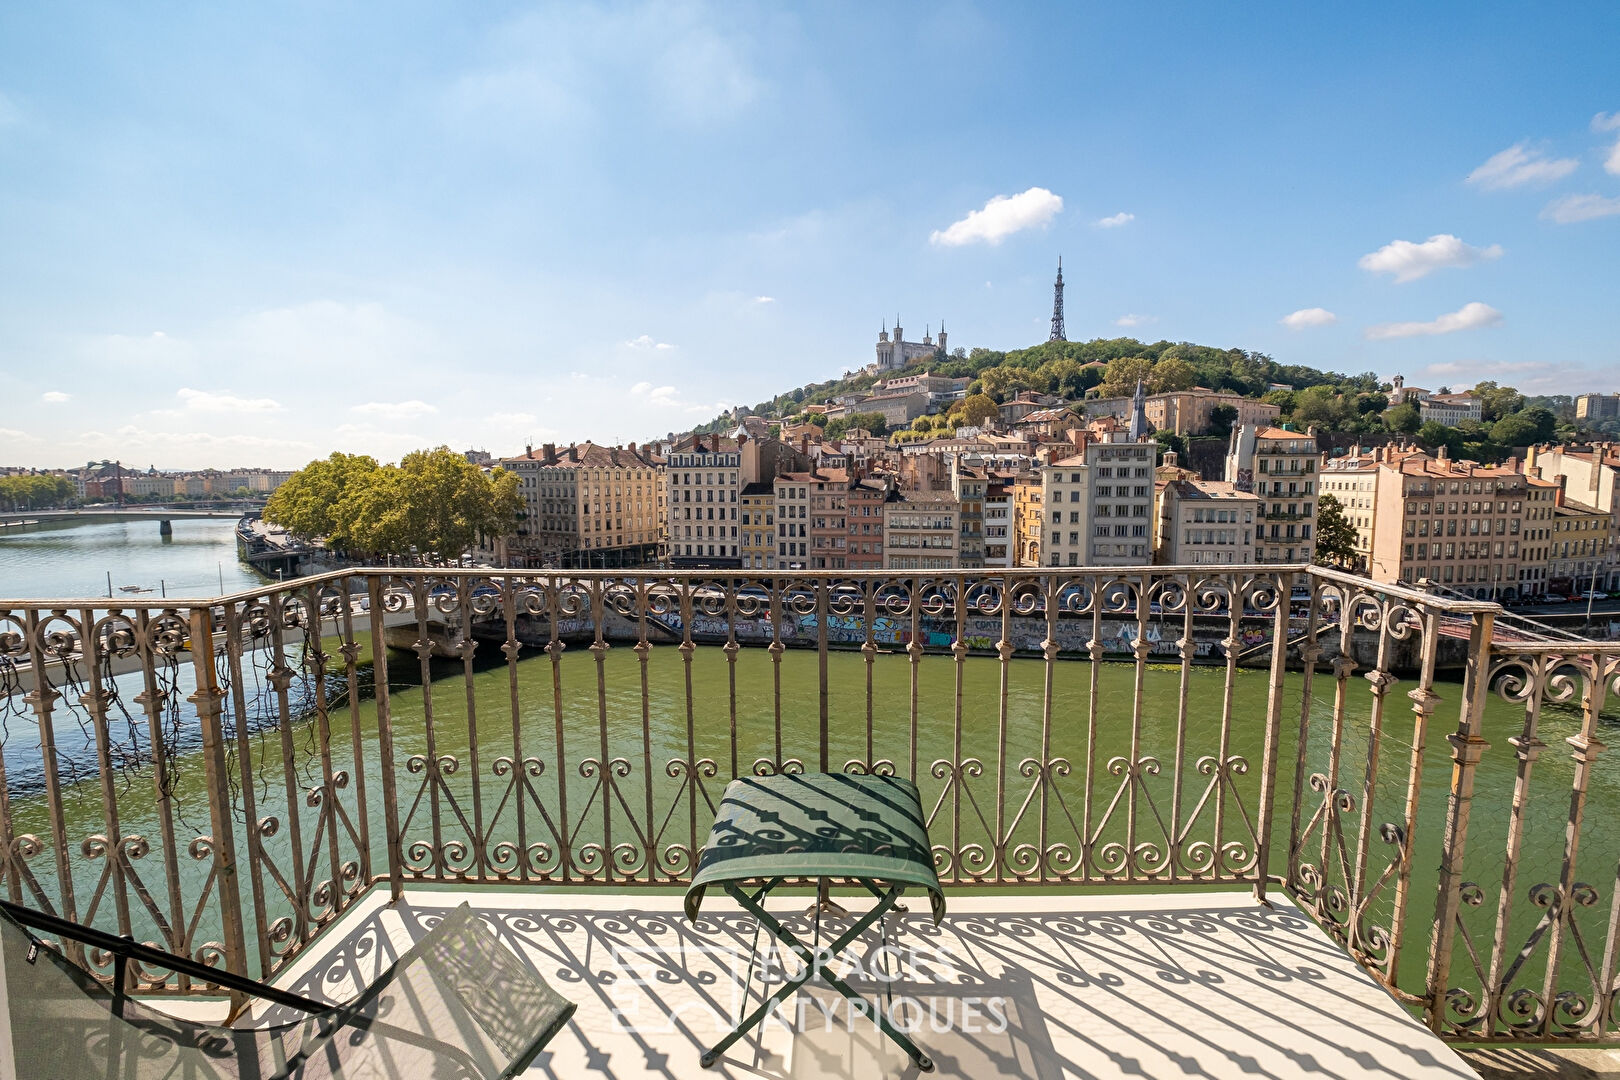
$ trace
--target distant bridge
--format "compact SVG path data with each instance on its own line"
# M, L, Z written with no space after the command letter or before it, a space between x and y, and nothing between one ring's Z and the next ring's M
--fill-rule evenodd
M236 519L242 516L244 509L214 509L147 507L126 507L122 508L91 508L56 510L33 510L9 512L0 512L0 521L23 520L42 522L79 519L103 521L118 521L169 520L185 518L211 518Z

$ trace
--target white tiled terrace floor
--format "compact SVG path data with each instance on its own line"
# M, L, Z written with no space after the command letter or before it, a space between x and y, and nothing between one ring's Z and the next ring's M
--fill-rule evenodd
M892 920L909 966L894 991L901 1015L922 1019L916 1037L943 1076L1279 1078L1476 1078L1459 1057L1415 1021L1284 898L1260 907L1247 892L1089 896L955 895L943 925L933 928L922 903ZM408 889L402 902L388 906L386 889L374 889L278 981L315 996L347 999L421 935L434 916L467 900L510 946L580 1007L571 1023L548 1046L524 1077L685 1080L700 1077L915 1077L919 1072L862 1017L849 1026L841 1008L829 1024L819 1007L807 1004L797 1033L778 1019L736 1046L711 1071L699 1068L699 1055L727 1029L743 995L754 922L723 895L710 895L696 924L685 920L676 894L527 891L486 889ZM769 905L798 933L809 934L803 895L782 895ZM880 943L875 929L850 955L870 956Z

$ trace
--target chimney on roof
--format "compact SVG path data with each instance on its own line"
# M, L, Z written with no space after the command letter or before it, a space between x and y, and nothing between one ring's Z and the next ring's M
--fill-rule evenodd
M1566 493L1564 487L1560 484L1555 490L1555 506L1561 507L1565 505Z
M1449 447L1443 444L1438 448L1437 455L1437 460L1442 461L1449 461Z
M628 445L628 449L631 454L634 455L638 453L637 448L637 444L634 442L630 442Z
M530 444L526 444L526 455L532 458L533 452L533 446L531 442Z
M543 444L543 459L546 464L555 464L556 460L555 444L549 443ZM530 452L532 456L532 446Z
M571 443L568 451L569 461L577 463L579 460L579 456L577 447L577 443Z

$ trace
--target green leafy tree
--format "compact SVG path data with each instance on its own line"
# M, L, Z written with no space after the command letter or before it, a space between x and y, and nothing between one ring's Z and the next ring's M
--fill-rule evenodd
M18 474L0 478L0 504L11 510L41 509L65 506L74 501L75 493L74 485L64 477L47 474Z
M874 435L886 435L889 431L887 418L881 412L861 412L848 415L844 430L857 429L863 429L869 431Z
M1389 409L1383 416L1383 425L1392 433L1412 435L1418 433L1422 425L1420 410L1415 403L1408 401Z
M1197 373L1191 363L1179 356L1166 356L1153 365L1147 381L1147 390L1152 393L1163 393L1189 389L1197 384Z
M293 474L270 496L263 513L265 520L282 527L295 536L307 539L324 538L330 550L347 555L362 553L352 527L359 516L357 504L366 490L376 483L380 465L372 457L334 452L328 458L315 460Z
M1357 560L1356 542L1357 532L1345 515L1343 506L1333 494L1322 494L1318 500L1314 559L1317 565L1351 568Z
M1422 424L1417 433L1417 439L1428 450L1437 450L1444 446L1453 457L1459 456L1463 448L1464 434L1457 429L1437 421L1429 421Z
M1276 390L1265 393L1261 400L1267 403L1278 406L1283 416L1292 415L1296 404L1297 396L1295 391L1289 390Z
M443 562L457 560L483 536L501 536L513 530L522 507L516 476L498 468L486 474L446 447L408 453L398 465L383 466L367 456L336 453L300 469L274 492L263 511L266 519L305 539L324 539L330 549L345 555Z
M925 415L917 417L913 420L910 426L912 431L920 433L929 433L933 431L935 427L935 418L929 415Z
M1158 429L1153 434L1153 438L1163 450L1175 452L1178 456L1178 461L1184 466L1187 459L1187 443L1183 437L1168 429Z
M962 421L965 426L981 426L999 417L999 409L996 402L986 394L968 396L961 405Z
M1297 394L1293 416L1294 420L1302 424L1317 423L1335 430L1345 414L1345 402L1330 386L1319 385L1306 388Z
M1499 386L1495 381L1487 380L1476 384L1471 393L1481 401L1483 421L1491 423L1518 412L1525 407L1526 400L1524 395L1512 387Z
M1238 411L1234 406L1220 405L1211 409L1210 416L1209 433L1215 437L1228 438L1239 415Z
M1557 429L1557 418L1550 410L1539 407L1532 407L1499 419L1491 426L1490 433L1492 441L1503 446L1513 447L1526 446L1551 440L1555 437Z
M979 392L999 402L1009 395L1030 388L1030 380L1033 376L1032 372L1022 368L1004 366L989 368L981 372L978 380Z
M1108 363L1101 386L1100 392L1103 397L1113 397L1128 396L1134 393L1138 381L1146 382L1151 376L1155 363L1154 359L1146 356L1131 356L1114 359Z

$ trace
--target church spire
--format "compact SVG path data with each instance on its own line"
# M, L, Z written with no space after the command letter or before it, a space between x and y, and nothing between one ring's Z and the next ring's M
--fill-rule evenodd
M1145 389L1143 380L1139 379L1136 386L1133 401L1133 406L1129 429L1129 439L1134 442L1140 441L1151 434L1145 406Z
M1054 287L1054 298L1049 341L1066 341L1064 322L1064 307L1063 298L1064 284L1062 275L1061 258L1059 255L1057 275Z

